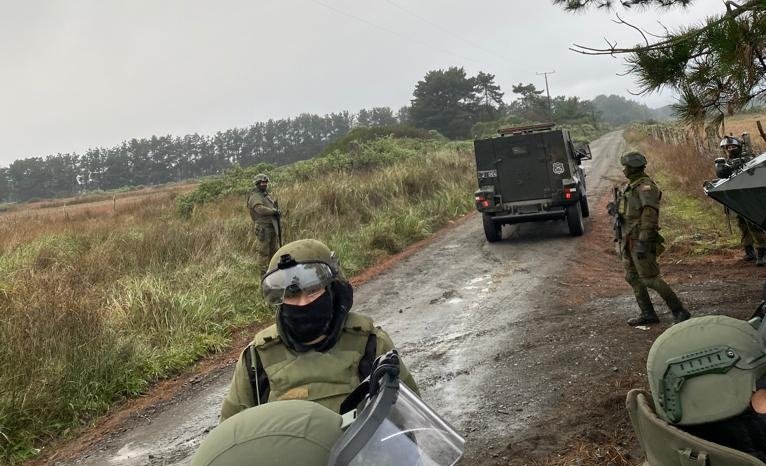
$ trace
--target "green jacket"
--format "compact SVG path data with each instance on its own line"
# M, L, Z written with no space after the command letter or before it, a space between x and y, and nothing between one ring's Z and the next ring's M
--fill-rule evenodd
M252 347L257 353L269 382L269 401L300 399L314 401L336 412L347 395L360 383L359 372L359 362L363 359L370 336L374 335L376 340L375 357L394 349L394 344L386 332L375 326L370 318L350 311L338 342L329 350L324 352L310 351L299 353L287 347L280 338L276 323L259 332L237 361L229 391L224 400L221 412L221 422L246 408L255 406L255 396L246 365L246 353ZM400 379L417 394L417 385L405 365L401 362Z
M248 196L247 201L247 207L253 222L263 225L272 225L276 218L275 214L278 212L278 203L270 196L268 192L262 192L257 189L253 189Z
M621 220L623 245L632 240L638 240L650 243L657 243L661 242L658 232L659 228L659 212L662 193L650 177L645 175L627 184L622 192L618 212Z

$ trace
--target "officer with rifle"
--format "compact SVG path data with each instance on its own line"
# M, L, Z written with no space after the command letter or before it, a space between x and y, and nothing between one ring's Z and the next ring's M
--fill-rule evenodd
M725 136L720 143L720 147L726 157L716 158L715 163L716 176L720 179L727 179L741 171L743 166L753 159L749 150L743 149L747 134L743 132L743 142L732 136ZM740 241L745 253L743 260L756 262L756 266L766 266L766 232L740 215L737 215L737 224L742 236ZM730 209L726 208L727 216Z
M664 250L664 240L660 234L658 226L661 192L654 182L645 172L646 158L640 152L630 152L622 156L620 160L623 167L623 171L629 182L621 188L614 188L614 201L607 206L609 214L614 217L614 239L626 273L625 278L632 288L641 312L639 316L629 319L628 324L633 326L659 323L659 318L654 308L648 292L649 287L659 293L672 312L674 324L688 319L690 315L677 296L665 281L661 278L657 258Z
M247 207L253 223L253 228L257 242L257 253L259 260L260 275L262 278L267 269L270 260L282 243L281 212L276 201L268 191L269 177L264 174L259 174L254 177L254 186L247 198Z

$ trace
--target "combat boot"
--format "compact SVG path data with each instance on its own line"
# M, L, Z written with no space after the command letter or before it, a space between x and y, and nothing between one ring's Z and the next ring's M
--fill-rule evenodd
M689 312L685 309L681 308L676 310L672 310L673 318L673 323L674 325L689 319L691 316Z
M766 248L757 248L757 253L756 266L766 266Z
M659 323L659 318L656 313L652 311L652 313L646 313L642 312L639 316L631 318L627 321L628 325L633 326L648 325L655 324Z
M628 320L627 322L629 326L649 325L659 323L659 318L655 311L652 303L648 298L648 294L646 294L645 299L638 299L639 308L641 309L641 314Z
M756 260L756 254L755 250L753 246L745 246L744 248L745 254L742 258L743 261L751 262Z

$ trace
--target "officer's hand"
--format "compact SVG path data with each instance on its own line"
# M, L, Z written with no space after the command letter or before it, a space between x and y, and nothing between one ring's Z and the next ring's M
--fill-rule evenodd
M648 251L646 242L639 240L634 243L634 250L638 259L642 260L646 258L647 254Z
M280 218L281 216L281 210L277 209L275 209L274 214L276 218Z

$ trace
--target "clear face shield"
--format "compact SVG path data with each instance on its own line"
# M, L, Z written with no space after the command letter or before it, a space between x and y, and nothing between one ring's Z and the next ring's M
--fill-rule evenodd
M309 295L319 292L331 284L334 279L335 275L329 265L323 262L308 262L306 263L296 263L287 268L278 268L267 274L263 279L261 285L262 291L267 302L272 305L280 305L286 297L290 298L302 295Z
M369 390L366 396L366 403L331 451L328 466L452 466L462 457L465 441L461 435L403 384L398 383L398 356L394 351L378 359L374 366L372 375L360 386L365 391ZM341 411L348 405L355 406L359 394L356 389L343 404ZM345 415L344 419L357 412L353 410Z

